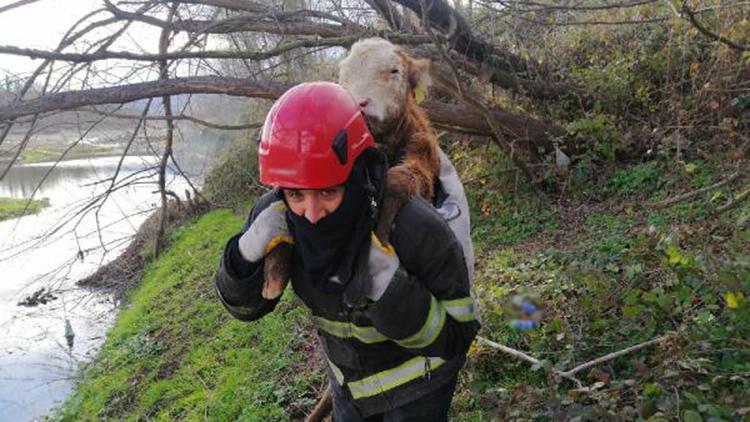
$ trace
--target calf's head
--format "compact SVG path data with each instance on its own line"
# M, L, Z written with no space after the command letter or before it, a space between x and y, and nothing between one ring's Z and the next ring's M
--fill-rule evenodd
M371 38L358 41L353 45L349 54L339 64L339 83L351 92L362 108L371 130L377 135L389 133L398 125L416 93L420 97L424 96L431 83L429 72L429 60L414 59L389 41L379 38Z

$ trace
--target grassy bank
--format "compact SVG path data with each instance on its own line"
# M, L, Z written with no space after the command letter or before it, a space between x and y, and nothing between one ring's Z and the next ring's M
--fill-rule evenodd
M477 261L476 293L482 308L483 336L531 354L543 362L535 367L488 347L473 347L453 412L458 421L525 419L544 420L579 418L583 420L748 420L750 409L750 307L747 300L750 287L750 201L739 202L733 210L718 212L747 186L747 178L662 207L665 199L710 186L735 171L724 164L726 157L681 164L668 160L601 169L600 177L558 199L524 191L523 185L513 192L512 181L491 171L504 163L476 166L469 154L458 162L470 184ZM608 361L576 374L585 388L551 374L666 334L671 336L668 341ZM521 332L510 328L508 323L514 316L513 297L519 294L532 299L542 310L539 329Z
M68 160L114 156L121 154L120 147L116 146L82 145L73 149L66 154L64 159ZM26 164L44 162L57 161L63 153L63 150L56 149L36 148L26 148L21 154L19 158L20 162Z
M713 218L708 216L731 195L732 185L660 209L643 206L689 190L708 186L720 178L720 171L705 162L689 172L659 162L612 170L597 184L597 198L573 196L557 203L522 190L509 193L504 178L477 168L457 154L456 161L469 183L478 261L475 288L483 316L482 336L526 352L543 361L538 368L488 347L473 346L454 402L452 421L479 421L493 418L546 420L579 417L583 420L624 419L740 420L748 415L750 312L746 298L750 289L750 228L737 222L750 213L748 202ZM219 305L212 290L212 275L224 242L241 225L241 219L227 211L215 211L172 234L173 244L165 255L148 266L142 285L130 296L131 305L122 311L97 360L87 368L76 392L57 417L62 420L136 419L179 420L297 420L312 406L320 386L320 362L301 306L289 296L273 314L249 325L232 320ZM562 370L665 334L673 336L667 342L616 358L577 374L584 388L550 375L553 369ZM542 309L539 329L516 332L507 325L513 316L511 298L518 293L530 298Z
M13 218L19 217L25 214L28 215L37 213L49 205L49 200L45 198L40 200L33 200L29 203L27 208L28 199L8 198L0 197L0 221Z
M215 211L173 232L171 247L159 259L147 265L142 283L130 296L128 305L120 314L96 360L86 368L74 394L52 419L68 421L115 419L144 420L296 420L313 404L316 386L320 379L319 360L309 358L313 352L302 306L295 306L293 298L286 298L273 314L249 325L232 319L216 299L212 280L225 240L240 228L242 219L227 211Z

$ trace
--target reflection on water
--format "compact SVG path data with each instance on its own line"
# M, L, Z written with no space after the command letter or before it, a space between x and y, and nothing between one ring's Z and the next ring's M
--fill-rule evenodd
M107 157L94 160L75 160L58 163L55 167L47 176L44 184L34 197L44 197L45 193L52 194L68 194L79 191L77 186L98 181L109 177L119 161L119 157ZM51 167L51 163L38 163L13 167L0 183L0 197L28 198ZM120 171L124 176L154 165L151 157L128 157L123 163ZM77 183L70 183L73 179Z
M37 215L0 222L0 421L20 421L33 419L43 414L57 401L63 400L72 388L72 378L80 364L88 360L102 342L107 328L112 322L117 308L109 296L76 288L75 281L89 274L101 264L116 257L159 199L156 193L154 159L149 157L127 157L121 168L116 187L124 180L136 182L112 193L98 211L94 207L84 216L75 214L86 204L96 200L110 185L119 157L60 162L35 194L35 198L49 198L50 206ZM51 163L15 166L0 183L0 197L28 198L48 171ZM41 287L51 287L57 299L50 303L33 308L19 307L16 303ZM181 193L188 185L170 170L170 189ZM74 346L69 350L65 337L66 318L75 332ZM79 251L83 252L83 259L78 258Z

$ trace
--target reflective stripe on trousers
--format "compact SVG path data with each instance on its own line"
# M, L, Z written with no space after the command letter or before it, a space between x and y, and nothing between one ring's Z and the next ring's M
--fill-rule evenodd
M343 375L340 369L329 360L328 362L335 377L337 382L341 386L348 386L353 398L357 399L369 397L380 394L409 382L423 376L428 376L431 371L443 365L447 361L438 357L425 357L419 356L408 360L400 365L394 368L376 373L357 381L343 382Z

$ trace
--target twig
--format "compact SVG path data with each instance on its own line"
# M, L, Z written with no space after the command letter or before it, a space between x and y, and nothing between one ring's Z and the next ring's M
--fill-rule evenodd
M672 197L660 202L648 204L646 207L658 209L670 206L674 204L694 197L704 193L721 187L737 179L742 174L739 172L735 172L726 178L712 185L683 194Z
M740 44L721 35L711 31L704 26L696 19L695 14L687 5L684 1L682 10L688 18L692 25L699 31L706 36L722 43L733 49L740 51L750 51L750 45L746 45Z
M670 333L660 337L632 346L622 350L605 355L577 366L567 371L562 372L560 376L572 376L581 371L597 365L604 362L612 360L616 358L660 343L668 339L672 339L674 335Z
M737 195L734 199L727 203L719 207L711 213L711 217L715 217L729 210L734 208L739 205L742 201L746 200L750 195L750 187Z
M39 1L40 0L20 0L5 6L0 7L0 13L2 13L13 9L19 7Z
M579 372L604 362L612 360L616 358L660 343L666 340L673 338L674 334L671 333L627 348L619 351L610 353L577 366L567 371L561 371L554 369L549 370L556 375L574 382L580 388L584 384L574 376ZM478 343L485 344L501 351L507 354L535 365L542 365L541 361L525 353L501 344L492 341L478 335L476 339Z
M495 342L478 335L476 339L479 343L487 345L492 347L512 356L530 363L533 365L542 365L542 362L535 358L523 352ZM575 383L579 388L583 386L582 382L572 375L568 375L553 368L551 370L554 374L567 379Z
M332 407L332 389L330 383L326 388L322 394L320 399L311 413L305 418L305 422L320 422L324 420L327 415L331 413Z
M159 226L154 245L154 256L158 257L162 250L162 244L168 221L168 205L166 185L166 169L168 160L172 152L173 138L175 126L172 118L172 114L171 96L167 94L162 96L164 115L167 118L166 123L167 129L164 148L159 165L159 177L158 182L161 194L161 203L162 203ZM164 54L167 50L170 40L171 30L167 27L162 28L159 44L159 53ZM159 67L160 79L165 81L169 79L168 63L167 60L159 60ZM178 3L176 2L171 5L168 13L167 20L171 24L178 7Z

